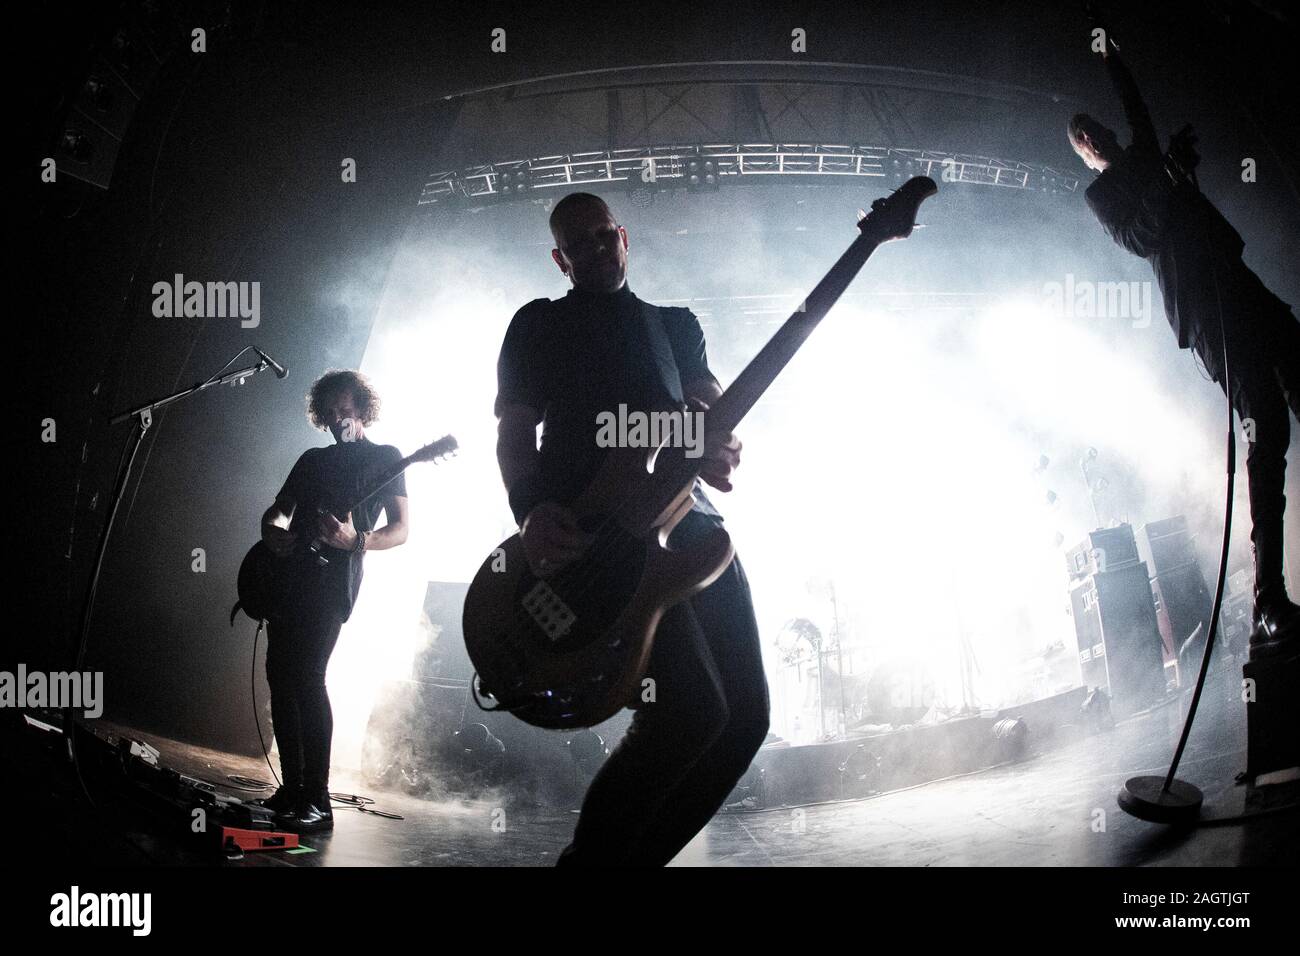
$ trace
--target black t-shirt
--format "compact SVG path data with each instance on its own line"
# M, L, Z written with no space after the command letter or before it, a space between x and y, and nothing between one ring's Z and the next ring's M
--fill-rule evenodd
M300 521L314 522L319 506L329 509L341 520L346 519L346 508L389 468L404 457L394 445L376 445L363 437L360 441L336 443L330 446L307 449L298 459L277 496L292 498L296 503L291 529ZM331 563L316 574L317 586L308 588L312 598L335 601L345 621L350 614L361 585L364 553L354 554L326 546L322 550ZM353 514L353 523L358 532L373 530L386 500L391 496L407 496L404 474L400 474L379 492L366 500Z
M542 412L543 432L540 450L541 479L546 498L565 503L572 501L593 478L606 452L596 443L598 413L617 412L620 403L632 410L652 410L683 401L683 387L716 379L708 368L703 330L689 309L653 306L640 300L625 283L619 292L604 294L572 289L560 300L536 299L519 309L509 325L498 360L497 415L505 404L521 404ZM695 509L717 515L697 481Z

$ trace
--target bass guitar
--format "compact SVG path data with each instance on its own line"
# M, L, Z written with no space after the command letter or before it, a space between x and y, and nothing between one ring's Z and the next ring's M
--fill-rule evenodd
M650 655L655 631L664 611L708 586L724 571L735 553L728 534L720 526L692 547L670 550L665 545L674 527L692 507L692 491L703 460L665 442L654 448L612 448L591 483L570 506L580 526L594 538L581 557L543 578L531 573L518 533L499 545L481 565L467 594L462 618L467 651L477 671L475 693L534 726L554 728L592 727L635 702ZM911 235L919 205L938 190L929 177L914 177L889 196L876 200L858 223L860 234L804 301L704 416L705 429L718 435L731 432L784 368L880 244Z

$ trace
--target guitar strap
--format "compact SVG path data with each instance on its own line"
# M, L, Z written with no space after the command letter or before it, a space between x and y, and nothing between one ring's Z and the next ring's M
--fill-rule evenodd
M668 398L674 402L684 402L683 389L679 370L664 323L660 307L641 301L642 321L651 355L659 372L658 378L668 393Z
M685 404L684 391L679 369L663 319L663 310L659 307L642 301L641 306L643 322L649 347L659 373L659 380L668 392L668 397L672 402ZM697 480L694 491L695 509L722 521L722 517L705 494L702 484Z

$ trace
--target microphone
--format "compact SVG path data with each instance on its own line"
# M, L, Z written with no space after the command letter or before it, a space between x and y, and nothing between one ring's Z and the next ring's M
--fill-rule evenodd
M264 352L255 346L252 346L253 350L273 369L278 378L283 379L287 377L287 369L278 363Z

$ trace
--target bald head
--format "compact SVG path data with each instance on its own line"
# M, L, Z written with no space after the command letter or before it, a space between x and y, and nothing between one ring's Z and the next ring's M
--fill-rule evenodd
M604 216L614 221L610 209L602 198L594 194L582 192L567 194L554 205L549 218L549 227L554 237L558 240L564 225L583 214Z
M625 230L617 223L604 199L589 193L572 193L557 202L550 215L549 224L556 246L552 251L552 258L563 273L579 288L587 291L608 293L616 291L624 285L626 277L628 240Z

